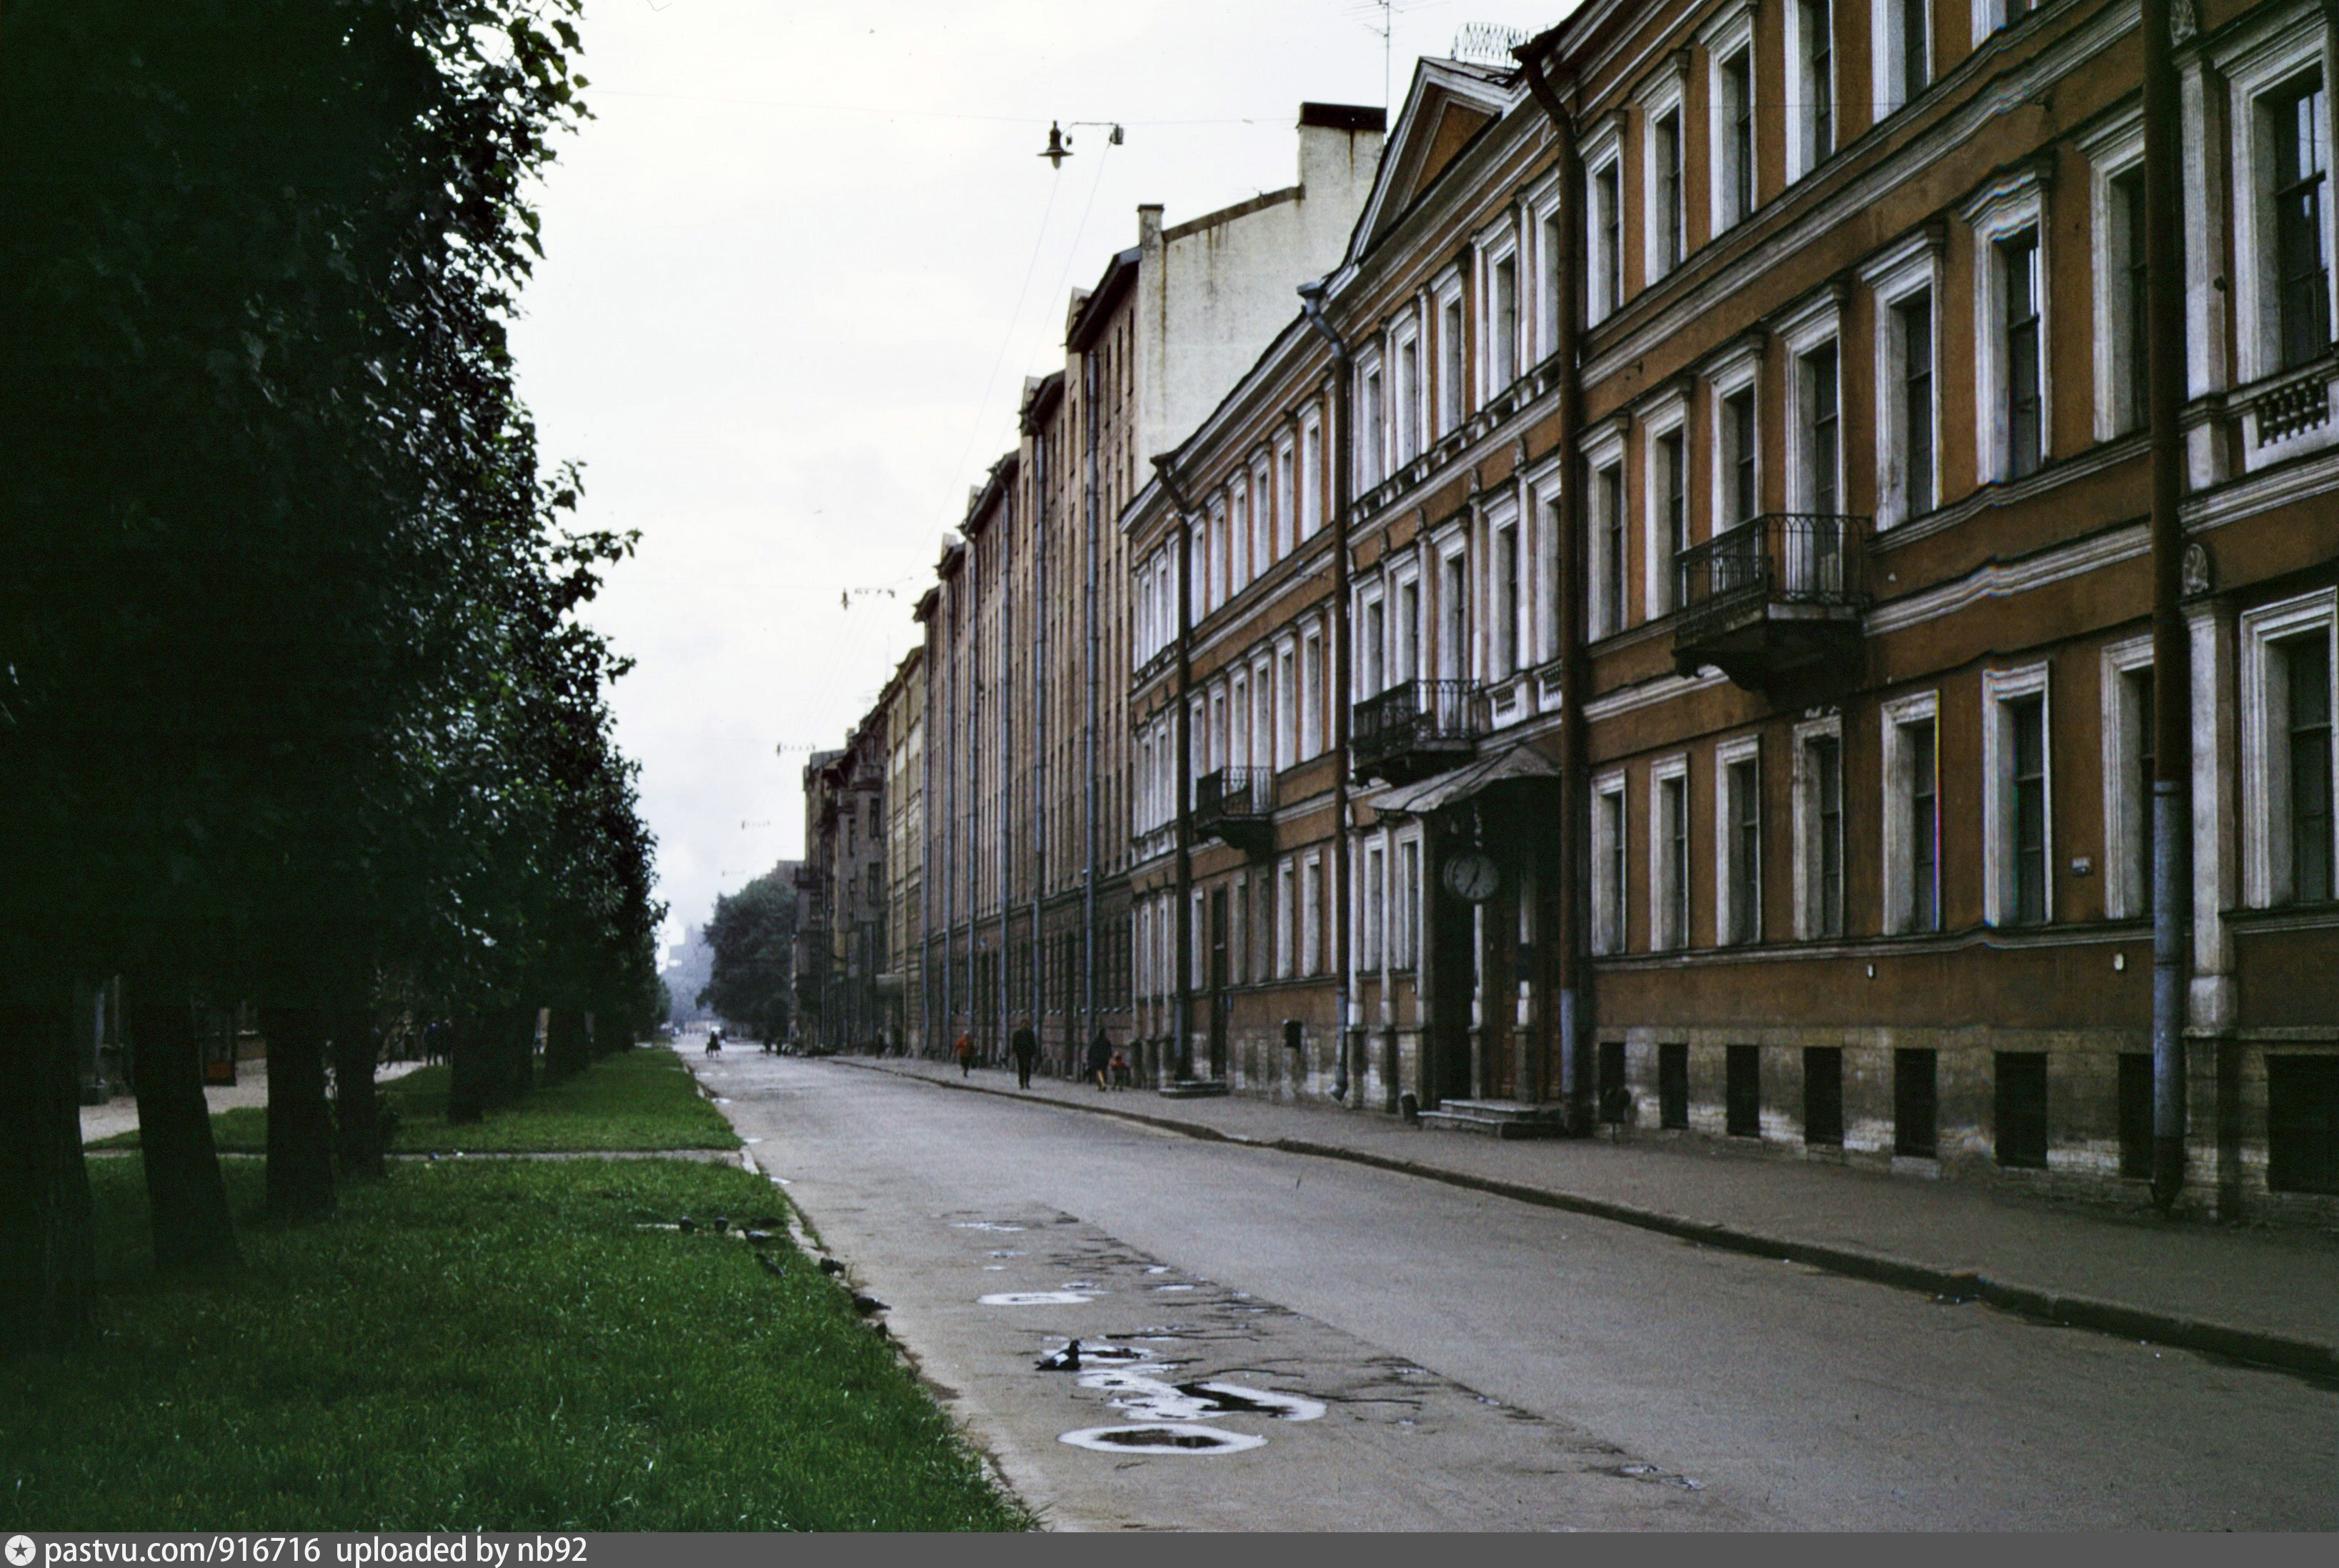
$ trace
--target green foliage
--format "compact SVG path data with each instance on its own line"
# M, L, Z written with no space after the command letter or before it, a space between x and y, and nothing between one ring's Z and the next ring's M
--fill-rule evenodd
M798 902L790 872L785 863L750 883L736 894L720 895L704 937L712 952L711 980L697 1001L711 1006L717 1016L748 1026L769 1039L785 1035L791 1005L792 950L798 924Z
M247 1232L251 1267L229 1277L163 1286L143 1272L141 1178L133 1158L97 1165L104 1347L87 1361L34 1357L0 1385L0 1486L14 1526L32 1530L950 1530L1028 1527L886 1346L858 1321L840 1291L782 1239L783 1276L766 1277L740 1241L641 1226L687 1213L761 1217L784 1206L769 1182L737 1169L663 1160L410 1164L345 1197L335 1218L313 1228ZM258 1169L240 1161L228 1174L238 1204L258 1204Z

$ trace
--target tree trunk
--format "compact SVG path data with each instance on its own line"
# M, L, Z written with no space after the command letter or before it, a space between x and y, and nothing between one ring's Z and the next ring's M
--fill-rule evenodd
M192 1007L184 994L163 990L156 1000L143 990L133 990L129 1010L134 1083L153 1257L158 1273L173 1274L236 1264L240 1257L202 1080L200 1040Z
M369 1008L352 1006L336 1010L331 1020L336 1094L335 1119L340 1172L343 1178L379 1178L384 1172L384 1139L375 1080L377 1045Z
M589 1045L586 1033L583 1015L572 1010L555 1009L550 1014L547 1031L544 1068L547 1083L562 1081L582 1072L589 1063Z
M263 1011L262 1028L266 1040L268 1078L266 1188L268 1216L281 1223L299 1223L321 1218L335 1207L332 1126L325 1092L323 1015L314 1007L270 1007Z
M37 1349L63 1353L94 1344L94 1267L90 1196L80 1131L78 1079L72 1055L70 1021L61 1006L0 1005L0 1080L9 1087L0 1109L0 1361Z
M488 1096L489 1040L478 1014L465 1013L453 1021L449 1035L449 1083L447 1113L449 1123L455 1125L476 1124L483 1119Z
M538 1013L534 1007L516 1007L506 1012L502 1024L503 1054L502 1062L502 1103L514 1104L526 1097L535 1084L535 1039Z

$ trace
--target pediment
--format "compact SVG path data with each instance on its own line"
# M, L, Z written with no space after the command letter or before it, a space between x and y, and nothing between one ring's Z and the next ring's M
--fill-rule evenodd
M1360 256L1428 191L1466 146L1510 107L1515 96L1514 73L1485 65L1446 59L1422 59L1417 64L1404 107L1381 159L1374 190L1359 222L1351 249L1351 260Z

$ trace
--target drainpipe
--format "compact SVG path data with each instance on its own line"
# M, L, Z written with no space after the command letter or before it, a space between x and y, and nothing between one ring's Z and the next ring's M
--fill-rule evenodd
M1193 1078L1189 999L1193 934L1191 899L1191 803L1192 794L1189 715L1192 587L1190 547L1193 509L1176 482L1173 455L1158 455L1151 460L1174 508L1178 542L1176 664L1173 729L1177 759L1175 914L1173 1044L1176 1076L1181 1080Z
M1047 966L1043 921L1047 863L1047 828L1048 703L1044 682L1049 665L1048 541L1045 537L1049 515L1047 487L1053 479L1048 467L1046 435L1040 431L1034 435L1031 510L1033 522L1035 589L1033 616L1037 652L1031 667L1030 698L1033 705L1034 737L1030 795L1031 829L1031 949L1032 959L1030 998L1035 1032L1044 1033ZM1076 1072L1077 1045L1067 1049L1068 1078Z
M1083 356L1084 395L1082 411L1085 453L1086 565L1085 618L1087 720L1086 739L1084 912L1083 1041L1093 1037L1097 1028L1097 882L1099 841L1099 626L1097 610L1099 508L1098 358L1092 352Z
M998 640L999 742L998 785L1000 803L997 862L1000 944L996 963L999 1032L993 1043L1003 1058L1010 1030L1012 920L1010 898L1012 778L1012 649L1014 646L1012 552L1016 513L1013 487L1006 487L999 502L999 582L1002 618L1001 636Z
M1349 574L1348 528L1354 439L1350 411L1350 350L1324 310L1327 280L1317 280L1298 289L1308 323L1327 344L1332 355L1335 441L1329 522L1332 531L1333 670L1337 851L1334 864L1334 883L1338 1047L1333 1093L1345 1101L1349 1092L1357 1010L1351 950L1351 873Z
M1582 240L1582 182L1571 115L1545 75L1540 50L1517 52L1531 93L1551 121L1555 133L1562 220L1555 355L1559 370L1556 445L1563 457L1557 602L1561 658L1560 760L1562 803L1554 913L1563 1106L1571 1130L1587 1130L1591 1085L1585 1060L1590 1024L1585 992L1590 970L1584 955L1588 814L1586 739L1583 715L1588 683L1584 654L1583 593L1585 527L1575 458L1581 414L1576 271Z
M2147 255L2148 404L2153 605L2155 763L2150 830L2153 835L2153 1202L2166 1215L2184 1184L2186 1109L2185 1011L2187 983L2190 816L2189 646L2180 606L2183 529L2179 511L2183 483L2180 419L2186 374L2179 182L2181 126L2168 0L2142 0Z

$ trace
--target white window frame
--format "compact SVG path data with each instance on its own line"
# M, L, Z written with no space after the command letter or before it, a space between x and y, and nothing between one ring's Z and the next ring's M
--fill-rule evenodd
M1351 702L1361 702L1389 687L1388 632L1389 618L1383 583L1375 579L1357 587L1355 607L1356 656L1353 662ZM1382 634L1377 642L1367 634L1378 612Z
M1874 304L1875 379L1876 528L1880 532L1929 512L1939 505L1942 446L1941 396L1943 337L1942 330L1941 246L1939 233L1920 231L1870 260L1860 271L1860 281L1871 293ZM1911 297L1921 292L1929 296L1932 356L1930 424L1933 454L1931 485L1923 496L1911 495L1902 441L1907 356L1898 333L1895 312Z
M1924 724L1934 726L1935 866L1931 932L1941 927L1942 875L1939 843L1940 828L1939 691L1929 688L1880 704L1882 823L1881 929L1889 935L1906 934L1918 930L1909 914L1914 857L1912 842L1910 756L1904 731Z
M1620 207L1623 197L1620 124L1614 114L1584 143L1580 158L1584 181L1586 311L1586 325L1596 325L1622 308L1626 300L1623 277L1609 277L1601 235L1604 227L1599 193L1601 174L1613 174ZM1630 237L1620 212L1615 267L1620 275Z
M2040 407L2040 462L2042 469L2054 457L2053 351L2055 327L2051 283L2056 258L2045 208L2045 189L2035 164L2013 171L1984 189L1960 215L1972 232L1974 248L1976 434L1976 469L1984 483L2001 482L2011 477L2013 443L2005 405L2008 370L2004 323L2005 290L1997 247L2027 229L2036 232L2038 280Z
M1472 677L1474 619L1468 596L1468 540L1466 531L1457 523L1431 542L1432 557L1436 563L1434 584L1435 603L1430 606L1430 644L1434 657L1434 679L1467 679ZM1457 616L1447 587L1453 577L1452 563L1463 559L1463 590ZM1451 646L1446 633L1450 624L1456 628Z
M1683 752L1653 761L1649 776L1649 855L1650 944L1653 952L1680 951L1690 946L1690 932L1686 927L1693 889L1688 863L1695 853L1689 754ZM1676 780L1683 784L1682 815L1683 833L1683 863L1679 868L1685 895L1681 902L1683 929L1674 930L1675 903L1671 895L1673 865L1663 808L1664 784Z
M1252 557L1248 578L1254 581L1265 575L1278 557L1274 547L1274 525L1270 508L1271 459L1264 449L1254 455L1250 473L1248 505Z
M1323 915L1323 858L1320 852L1308 853L1301 862L1301 972L1311 975L1322 972L1325 967L1325 939Z
M1378 344L1358 356L1355 370L1357 436L1355 456L1358 469L1355 479L1359 491L1373 489L1388 476L1390 442L1387 384Z
M1911 84L1905 80L1901 69L1904 60L1902 0L1871 0L1870 16L1872 123L1879 123L1915 100L1937 77L1938 33L1934 0L1922 0L1925 29L1925 81Z
M1791 728L1792 768L1793 899L1796 939L1802 941L1841 939L1850 933L1849 860L1850 792L1841 713L1799 723ZM1839 872L1842 894L1843 930L1831 935L1820 931L1820 886L1818 879L1821 820L1817 799L1818 779L1810 764L1811 741L1831 738L1837 746L1839 803Z
M1530 189L1525 202L1525 221L1534 239L1535 261L1535 348L1529 358L1532 364L1540 364L1558 350L1559 313L1564 303L1559 297L1564 236L1559 176L1555 168Z
M1393 970L1409 971L1417 967L1420 935L1422 846L1420 832L1417 827L1396 833L1394 847L1392 896L1395 902L1395 918L1390 935L1392 951L1389 967Z
M1984 921L1992 927L2009 925L2017 916L2016 853L2009 838L2015 828L2013 800L2013 754L2007 709L2011 703L2036 695L2040 701L2043 781L2042 853L2044 880L2041 926L2054 924L2057 915L2054 817L2056 802L2053 712L2048 663L2042 661L2011 668L1982 671L1984 819L1983 828Z
M1705 372L1709 389L1711 506L1709 537L1716 536L1742 520L1731 518L1728 504L1731 473L1734 467L1725 436L1726 399L1750 388L1755 389L1753 516L1762 516L1764 482L1766 478L1762 401L1758 381L1762 360L1760 345L1746 341L1717 360Z
M1670 66L1643 88L1638 101L1642 133L1643 287L1652 286L1686 261L1690 253L1688 214L1689 202L1687 146L1689 133L1683 70L1677 64ZM1656 156L1658 122L1668 113L1674 116L1678 235L1671 237L1678 251L1670 255L1668 240L1659 221L1659 173Z
M1325 513L1326 449L1322 437L1323 418L1312 404L1300 419L1300 456L1298 465L1299 488L1298 542L1304 543L1323 528Z
M1560 617L1556 592L1560 530L1554 517L1561 501L1563 479L1569 468L1564 451L1554 449L1537 466L1520 476L1525 505L1530 508L1536 524L1532 535L1535 546L1529 582L1525 592L1539 664L1546 665L1559 656Z
M1971 0L1971 44L1977 48L1992 35L2032 15L2045 4L2045 0L2032 0L2018 13L2009 11L2009 0Z
M2145 344L2123 341L2125 327L2132 319L2129 263L2144 236L2127 232L2128 225L2115 199L2117 182L2143 166L2143 132L2140 107L2078 144L2089 167L2094 330L2093 356L2095 391L2094 431L2099 442L2144 428L2144 412L2140 398Z
M2311 67L2322 69L2326 112L2334 102L2334 65L2339 65L2322 15L2314 7L2302 6L2294 19L2233 56L2216 62L2230 91L2230 138L2235 167L2234 212L2235 301L2239 380L2244 385L2279 371L2279 326L2273 309L2272 271L2274 267L2272 203L2265 189L2272 151L2259 110L2259 101ZM2327 320L2339 325L2339 162L2325 179L2321 208L2324 256L2332 296Z
M2151 730L2153 714L2139 711L2130 676L2154 669L2152 636L2148 633L2108 645L2101 651L2100 673L2103 802L2103 878L2107 919L2137 919L2150 913L2152 889L2142 884L2143 842L2148 842L2151 827L2152 779L2137 775L2138 739Z
M1724 167L1727 113L1724 66L1742 51L1748 61L1749 120L1753 128L1750 153L1759 149L1760 129L1759 54L1754 47L1752 6L1742 4L1722 12L1701 32L1700 38L1707 52L1709 77L1707 96L1708 176L1711 233L1716 237L1746 220L1760 204L1759 170L1746 182L1750 199L1748 210L1741 212L1732 208L1738 182L1731 177L1734 171Z
M1392 471L1402 469L1426 450L1424 407L1428 379L1425 359L1426 342L1416 320L1409 313L1397 323L1390 334L1389 362L1399 371L1389 387ZM1411 350L1412 387L1403 385L1407 350Z
M1620 769L1599 775L1593 781L1592 853L1592 952L1603 956L1623 953L1627 948L1629 891L1625 878L1618 877L1618 885L1611 885L1610 869L1619 864L1620 841L1630 842L1625 773Z
M1500 221L1479 232L1476 248L1479 260L1477 388L1480 407L1499 395L1525 371L1522 325L1526 318L1523 299L1522 254L1514 212L1505 208ZM1498 269L1506 261L1512 268L1511 330L1508 334L1509 376L1503 375L1504 334L1499 330L1495 281Z
M1360 882L1363 906L1361 964L1367 972L1383 969L1387 947L1384 940L1387 919L1387 834L1381 833L1369 837L1364 846L1365 870Z
M1437 281L1432 291L1433 319L1437 338L1436 382L1437 436L1443 438L1467 421L1472 409L1466 303L1459 269L1448 269Z
M2245 611L2238 618L2241 756L2243 760L2241 843L2245 904L2257 909L2287 902L2292 895L2292 869L2288 863L2287 697L2273 663L2278 645L2320 634L2334 647L2330 666L2334 685L2339 688L2339 588L2327 588ZM2334 745L2334 790L2339 790L2339 745Z
M1501 681L1533 666L1529 603L1534 576L1529 539L1515 503L1506 497L1487 506L1485 513L1485 584L1486 666L1489 680ZM1516 579L1507 626L1504 613L1501 541L1505 532L1511 533ZM1506 649L1500 644L1506 629L1512 637Z
M1832 344L1836 350L1837 431L1834 481L1837 512L1848 511L1846 488L1846 454L1850 425L1845 416L1842 338L1839 301L1829 291L1799 305L1782 319L1777 330L1787 358L1786 397L1787 448L1790 457L1786 477L1786 510L1811 511L1815 504L1806 436L1808 418L1801 362L1808 354Z
M1421 591L1419 557L1410 551L1396 559L1387 575L1388 599L1387 622L1390 648L1387 672L1393 684L1422 678L1423 626L1419 624L1426 597ZM1407 588L1413 590L1414 614L1409 622L1404 612Z
M1290 433L1278 437L1274 447L1276 488L1271 557L1279 561L1297 546L1296 488L1298 482L1297 440Z
M1713 753L1713 792L1715 820L1714 863L1716 881L1714 892L1715 937L1717 946L1759 946L1765 939L1762 914L1764 891L1762 863L1767 837L1760 810L1762 760L1761 735L1750 734L1716 744ZM1742 944L1732 940L1734 908L1733 899L1736 851L1730 772L1736 764L1751 762L1754 766L1758 804L1758 840L1753 873L1752 935Z
M1278 864L1276 883L1278 905L1275 913L1275 973L1278 980L1288 980L1294 977L1298 947L1294 926L1297 916L1296 860L1287 855Z
M1625 521L1624 535L1629 539L1631 515L1624 425L1620 419L1595 431L1582 443L1591 506L1587 525L1584 625L1588 640L1598 640L1625 630L1625 625L1607 626L1604 614L1612 572L1621 577L1628 563L1608 560L1605 521L1610 502L1601 493L1605 475L1613 467L1621 493L1613 502ZM1629 620L1630 594L1620 587L1615 598Z
M1840 52L1833 38L1829 39L1830 101L1831 107L1831 145L1823 150L1814 146L1815 129L1811 118L1803 30L1804 0L1782 0L1784 52L1789 87L1782 99L1786 112L1785 157L1786 182L1790 187L1809 175L1844 144ZM1837 0L1816 0L1827 6L1831 24L1834 19Z
M1325 640L1319 628L1312 624L1303 628L1299 639L1299 759L1304 762L1320 754L1324 749L1323 721L1325 689L1329 675L1326 667Z
M1299 666L1297 636L1288 634L1276 639L1274 653L1276 672L1275 700L1275 762L1278 773L1297 765L1301 759L1298 746L1299 684Z
M1680 434L1684 472L1680 476L1684 514L1684 541L1693 544L1694 452L1688 433L1688 400L1677 385L1648 403L1639 414L1643 451L1643 615L1653 621L1675 609L1675 563L1672 552L1669 524L1663 512L1658 456L1663 438Z

